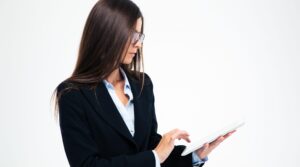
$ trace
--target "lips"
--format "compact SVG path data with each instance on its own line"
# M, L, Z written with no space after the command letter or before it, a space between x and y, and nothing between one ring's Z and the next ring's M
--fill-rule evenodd
M136 54L138 52L136 51L132 51L134 52L129 52L129 54Z

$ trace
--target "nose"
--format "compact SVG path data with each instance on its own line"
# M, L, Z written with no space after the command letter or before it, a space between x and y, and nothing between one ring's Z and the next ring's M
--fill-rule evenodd
M134 47L138 48L138 49L142 47L142 43L139 39L139 41L137 41L135 45L134 46Z

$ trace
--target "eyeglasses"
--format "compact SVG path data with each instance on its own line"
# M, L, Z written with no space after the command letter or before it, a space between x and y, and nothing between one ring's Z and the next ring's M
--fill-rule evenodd
M136 32L134 32L132 36L132 38L131 43L135 45L135 44L139 43L137 42L143 43L143 41L145 37L146 36L142 33Z

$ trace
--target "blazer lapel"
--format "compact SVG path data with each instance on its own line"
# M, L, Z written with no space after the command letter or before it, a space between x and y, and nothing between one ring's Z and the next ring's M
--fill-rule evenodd
M97 112L106 122L108 124L113 128L121 135L127 139L133 144L137 147L137 146L125 123L121 116L112 99L109 94L109 93L104 84L105 83L100 82L96 89L96 95L93 90L90 90L84 91L87 96L92 103L94 107Z
M94 91L87 88L83 91L85 95L93 105L98 114L112 127L121 135L127 139L138 148L138 145L142 144L145 140L146 134L148 133L146 130L147 123L148 123L146 118L150 116L147 111L147 102L143 94L139 97L140 88L140 83L132 78L130 76L127 72L126 74L130 84L133 96L134 109L135 125L135 134L133 138L130 133L124 121L114 103L110 95L103 82L100 82L96 89L96 95Z
M148 112L146 112L148 109L144 107L150 106L146 104L147 102L145 98L145 95L144 97L142 92L141 96L139 96L140 90L141 88L140 83L134 80L127 74L128 78L131 88L133 95L134 110L135 118L135 132L134 139L138 145L141 145L145 140L146 134L149 133L145 130L147 130L146 126L148 126L147 123L148 123L146 118L149 117Z

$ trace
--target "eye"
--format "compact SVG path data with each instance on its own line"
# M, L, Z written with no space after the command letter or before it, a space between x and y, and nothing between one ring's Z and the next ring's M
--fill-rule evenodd
M133 35L133 39L136 40L140 39L139 38L139 34L138 33L134 33Z
M144 43L143 42L145 35L143 33L135 32L132 34L132 39L131 43L134 44L136 44L138 42Z
M134 32L132 36L132 43L136 43L139 39L140 35L138 34L140 33Z

